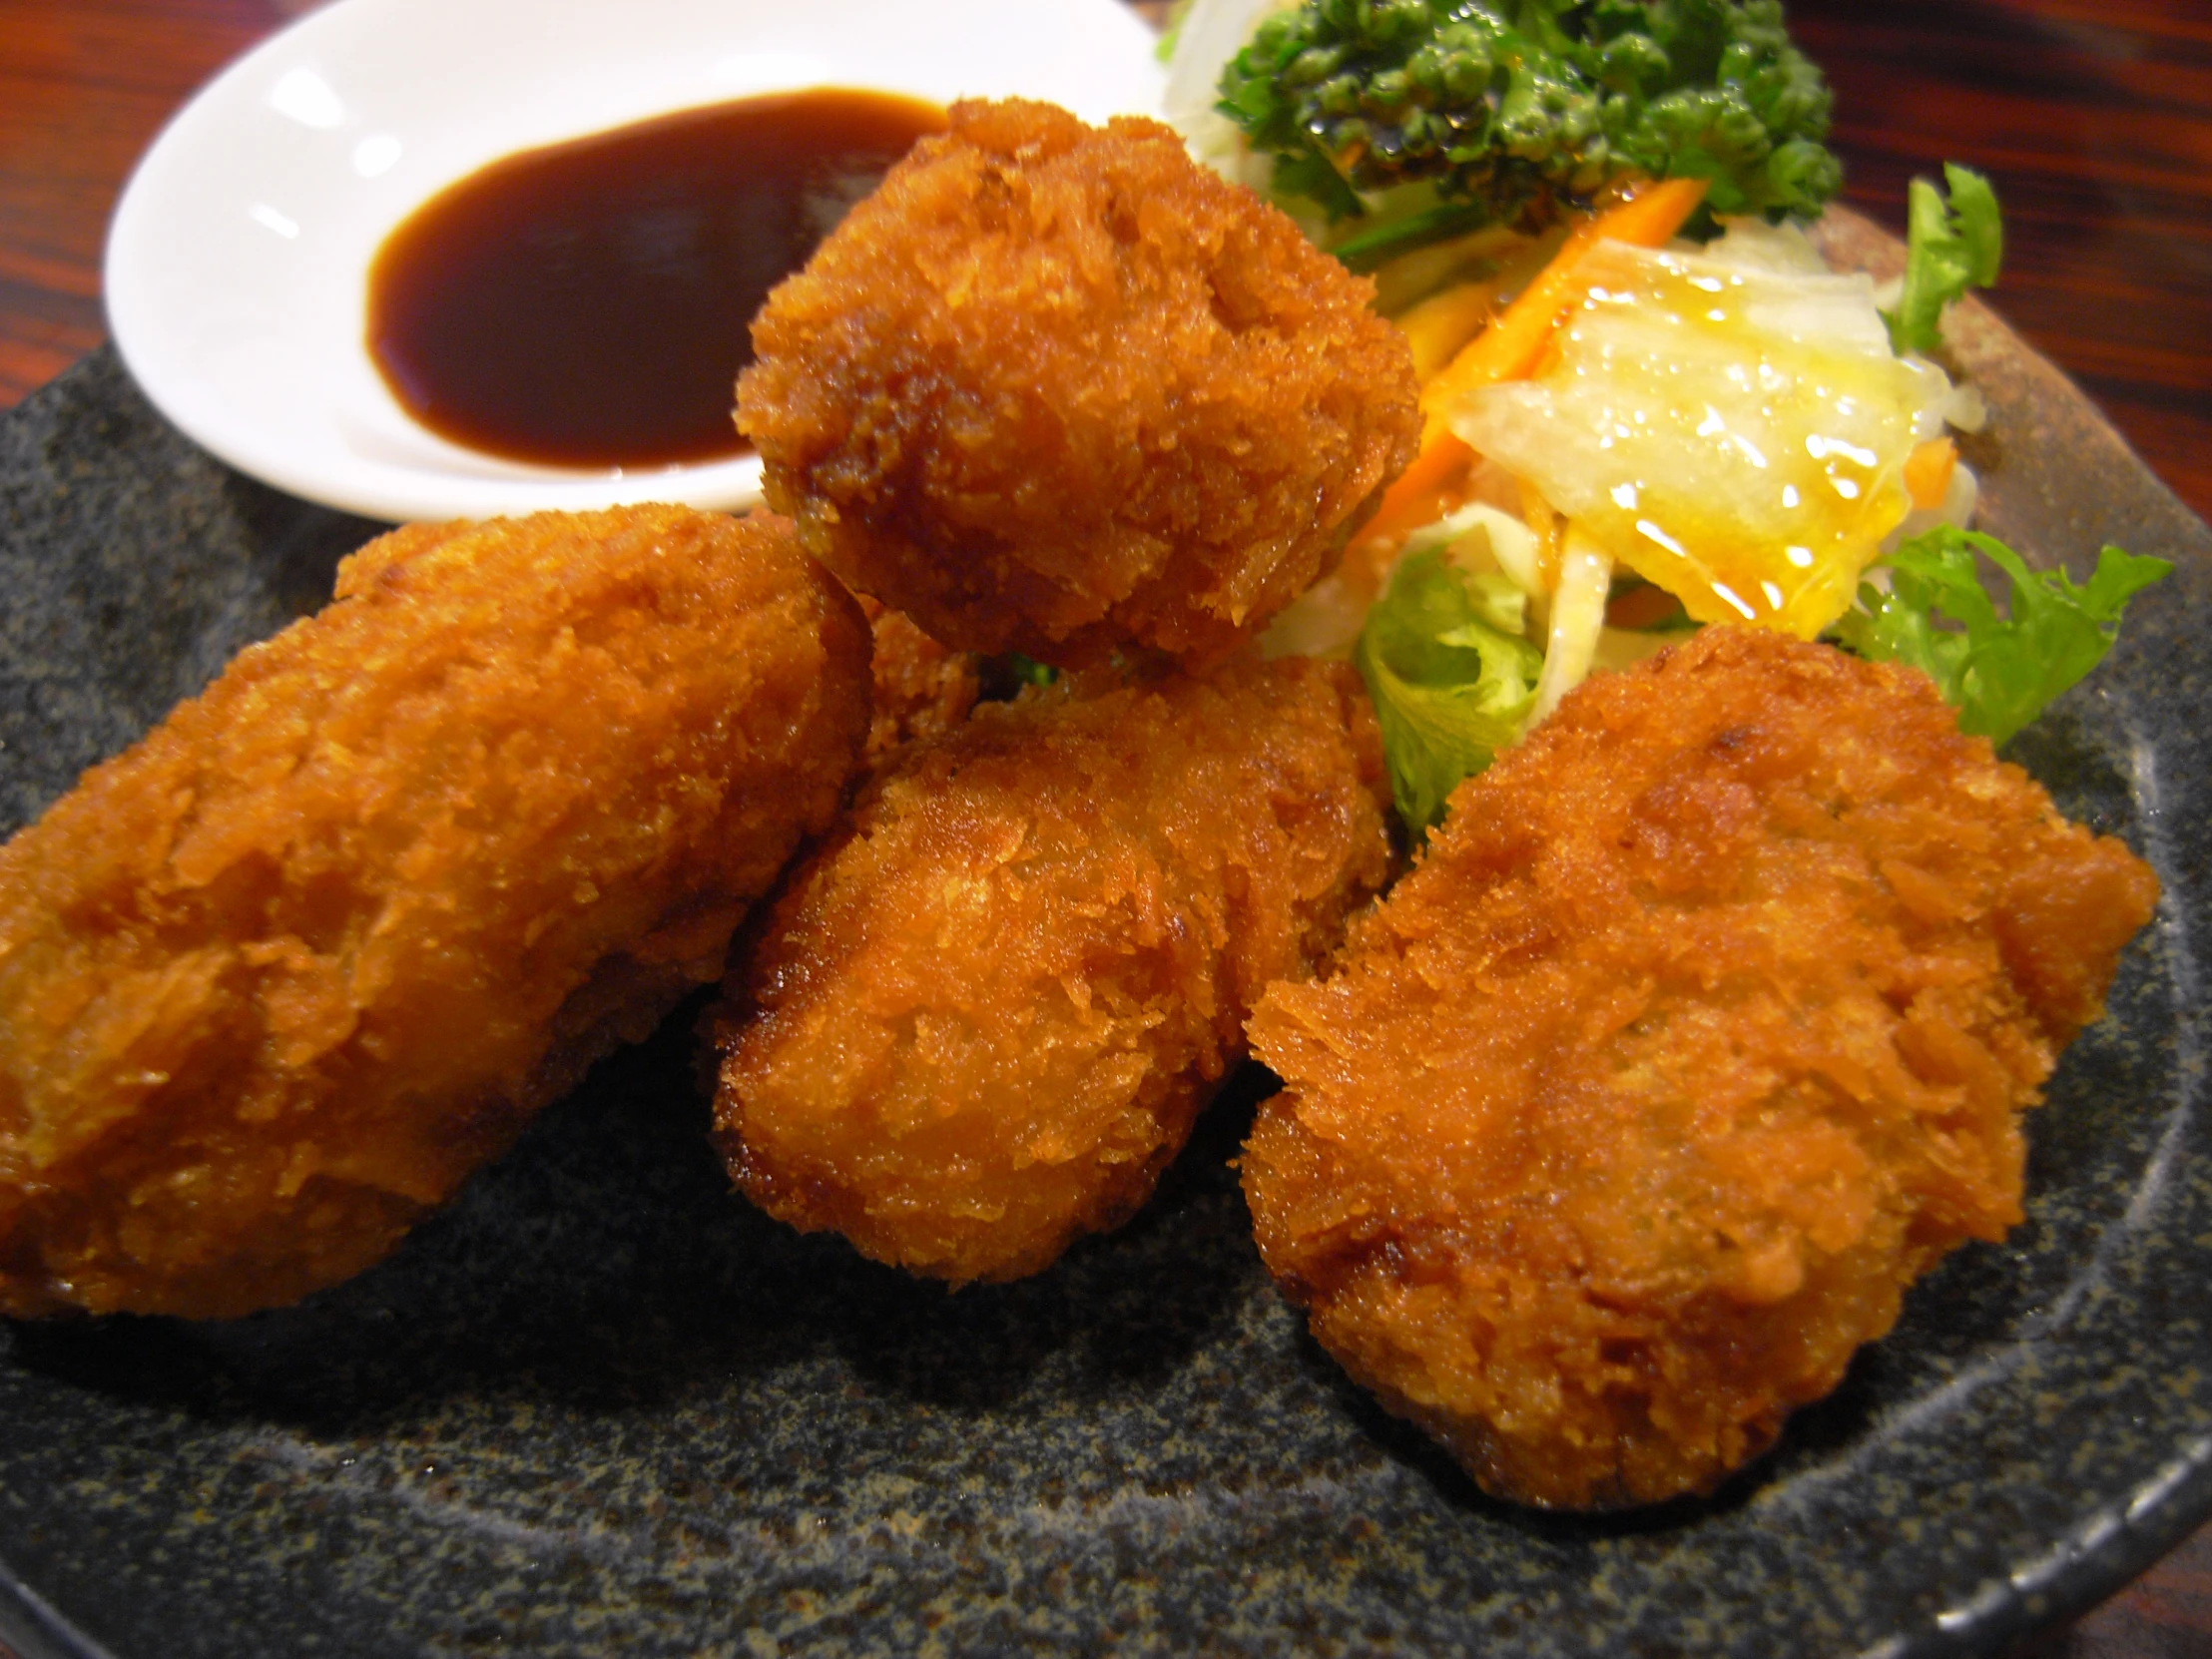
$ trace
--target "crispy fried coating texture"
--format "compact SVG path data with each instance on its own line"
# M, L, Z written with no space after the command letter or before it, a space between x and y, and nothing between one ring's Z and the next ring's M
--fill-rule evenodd
M0 1311L29 1316L69 1307L223 1317L291 1301L371 1264L616 1041L641 1035L690 988L720 976L732 931L801 839L832 819L867 725L867 630L850 598L781 530L668 507L398 530L342 563L332 604L238 657L216 682L0 848Z
M1010 101L954 105L948 134L921 141L765 306L752 326L756 360L738 382L738 422L763 454L768 500L798 521L805 542L850 585L910 614L928 633L954 647L1079 665L1131 644L1217 660L1331 567L1383 484L1409 461L1417 434L1416 389L1405 339L1369 308L1373 286L1309 244L1288 217L1194 163L1169 128L1128 117L1096 130L1051 105Z
M872 632L872 717L863 757L866 767L877 767L908 741L942 735L965 720L981 694L977 657L941 645L904 614L862 594L857 600Z
M2038 785L1957 728L1926 677L1763 633L1711 629L1651 663L1586 682L1525 745L1458 792L1422 862L1360 924L1325 982L1271 987L1250 1025L1256 1053L1286 1079L1252 1133L1242 1171L1262 1253L1323 1344L1388 1406L1436 1435L1491 1492L1540 1505L1613 1507L1707 1489L1774 1440L1788 1411L1834 1387L1856 1348L1890 1330L1909 1282L1965 1239L1997 1240L2022 1214L2021 1124L2064 1043L2099 1011L2119 950L2155 907L2157 879L2124 845L2064 823Z
M1013 1279L1045 1268L1076 1236L1117 1226L1141 1204L1186 1138L1207 1090L1245 1050L1241 1024L1267 982L1307 974L1340 940L1347 912L1379 887L1387 867L1386 795L1375 718L1349 669L1301 661L1231 666L1205 682L1178 677L1076 700L1056 691L984 707L948 738L912 747L865 792L845 825L793 880L749 956L732 969L717 1114L717 1137L742 1188L769 1211L804 1230L836 1229L869 1257L954 1282Z

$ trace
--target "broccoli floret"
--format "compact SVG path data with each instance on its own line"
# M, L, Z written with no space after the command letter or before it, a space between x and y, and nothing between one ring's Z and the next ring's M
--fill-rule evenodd
M1253 149L1275 156L1277 192L1317 204L1335 221L1374 219L1373 197L1390 191L1395 205L1374 229L1349 226L1339 254L1368 267L1410 247L1492 224L1548 219L1560 204L1585 201L1621 175L1706 178L1710 215L1815 216L1840 185L1840 167L1825 145L1832 98L1817 68L1790 43L1776 0L1307 0L1269 18L1223 71L1220 110L1244 130Z

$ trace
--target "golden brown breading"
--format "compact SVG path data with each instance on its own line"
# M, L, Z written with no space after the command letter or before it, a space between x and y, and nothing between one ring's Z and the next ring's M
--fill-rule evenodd
M2119 950L2154 908L2157 880L2123 845L2064 823L2037 784L1958 731L1926 677L1766 634L1711 628L1650 664L1588 681L1528 743L1459 791L1419 866L1357 926L1332 978L1270 988L1250 1027L1256 1052L1286 1079L1252 1134L1243 1173L1264 1258L1353 1376L1440 1439L1494 1493L1545 1505L1614 1506L1706 1489L1772 1442L1789 1410L1832 1389L1856 1348L1890 1330L1909 1282L1966 1238L1995 1240L2022 1214L2021 1112L2078 1026L2097 1015Z
M981 692L977 657L941 645L904 614L863 595L856 597L872 631L872 717L863 760L869 768L879 765L904 744L915 739L938 736L964 722Z
M687 990L720 974L732 930L807 832L832 818L866 726L867 631L851 599L781 530L668 507L398 530L343 563L331 606L240 655L216 682L0 848L0 1310L23 1316L65 1307L223 1317L293 1300L369 1265L616 1041L641 1035Z
M1388 860L1382 762L1374 718L1349 669L1300 661L1228 668L1208 682L1177 678L1074 700L1055 690L1009 705L985 705L949 737L909 748L779 899L764 936L730 976L717 1133L739 1183L767 1210L804 1229L835 1228L871 1257L954 1282L1012 1279L1044 1268L1079 1234L1116 1226L1141 1204L1188 1134L1205 1091L1244 1051L1241 1023L1267 981L1307 973L1340 939L1347 911L1380 886Z
M908 613L933 636L956 647L1080 664L1134 642L1192 658L1218 659L1325 572L1385 482L1410 459L1418 427L1411 357L1403 336L1369 309L1372 286L1311 246L1286 216L1193 163L1167 127L1131 118L1094 130L1053 106L1011 101L954 105L947 135L921 141L765 306L752 327L757 362L739 380L739 423L763 453L769 501L798 520L805 542L852 586Z

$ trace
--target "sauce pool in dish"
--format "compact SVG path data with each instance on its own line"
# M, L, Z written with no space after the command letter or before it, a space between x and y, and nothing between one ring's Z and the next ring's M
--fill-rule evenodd
M472 448L531 463L594 468L671 465L723 458L746 448L732 423L733 380L752 359L748 325L770 289L794 271L916 138L944 129L944 112L925 101L861 90L812 89L691 110L502 159L436 195L387 237L369 271L368 350L401 407L438 435Z

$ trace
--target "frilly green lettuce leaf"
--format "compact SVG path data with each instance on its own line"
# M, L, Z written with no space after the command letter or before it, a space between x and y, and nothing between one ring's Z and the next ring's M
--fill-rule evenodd
M2061 694L2093 670L2111 648L2128 598L2169 574L2169 562L2105 546L2087 583L2078 585L2063 571L2032 573L2012 550L1994 538L1945 526L1909 540L1874 568L1890 571L1887 592L1872 583L1861 586L1858 605L1833 630L1838 642L1863 657L1904 663L1924 670L1958 712L1960 729L2002 745ZM2002 572L2010 588L2001 616L1976 563L1977 552Z
M1947 206L1941 191L1929 180L1915 178L1909 189L1908 262L1897 309L1883 313L1897 351L1932 351L1939 341L1938 319L1943 309L1971 286L1989 287L1997 278L2002 253L2001 217L1994 192L1984 176L1954 164L1944 165L1949 196Z
M1485 769L1498 749L1516 741L1533 700L1543 656L1535 646L1507 630L1521 625L1523 600L1518 589L1502 576L1466 576L1434 549L1409 554L1401 561L1384 596L1371 610L1354 655L1377 709L1397 812L1410 830L1419 835L1442 819L1446 799L1460 781Z

